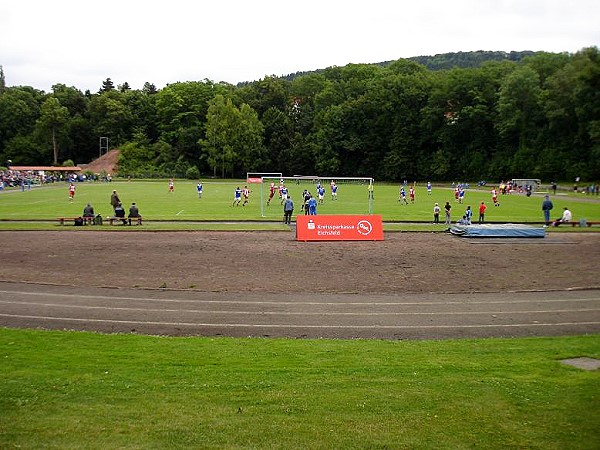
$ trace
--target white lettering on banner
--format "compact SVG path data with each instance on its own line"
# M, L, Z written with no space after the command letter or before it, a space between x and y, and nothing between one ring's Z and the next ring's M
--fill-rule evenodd
M317 231L317 233L318 236L339 236L341 235L341 231L320 231L321 230Z
M362 235L366 236L370 234L373 229L372 225L369 221L365 220L361 220L357 225L357 231Z
M354 229L354 225L323 225L319 224L318 226L317 224L317 229L322 230L320 229L331 230L350 230Z

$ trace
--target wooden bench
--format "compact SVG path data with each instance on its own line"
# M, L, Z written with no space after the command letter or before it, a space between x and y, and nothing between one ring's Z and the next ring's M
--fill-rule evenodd
M600 222L594 221L586 221L586 223L587 227L591 227L593 225L600 225ZM573 221L569 223L573 226L572 227L580 226L580 223L577 221Z
M60 217L56 219L60 222L60 225L64 225L65 221L76 221L74 220L80 217L61 217ZM84 221L84 224L90 224L90 225L94 223L94 217L81 217Z
M140 225L142 225L142 216L134 217L129 218L127 217L122 218L113 216L108 218L110 226L111 225L115 223L123 223L124 219L129 225L135 224Z

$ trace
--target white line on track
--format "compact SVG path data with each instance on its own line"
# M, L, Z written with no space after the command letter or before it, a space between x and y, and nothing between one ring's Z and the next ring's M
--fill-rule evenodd
M151 325L172 326L201 327L250 328L272 328L317 329L425 329L444 329L467 328L509 328L530 327L563 326L600 325L600 322L574 322L550 323L496 324L466 325L394 325L390 326L382 325L307 325L281 324L246 324L224 323L220 324L210 323L166 322L122 320L102 319L86 319L39 316L0 314L0 317L62 321L127 324L140 325Z
M533 314L556 313L585 312L600 312L600 309L594 308L550 310L530 310L508 311L454 311L448 312L444 311L436 312L324 312L255 311L200 310L194 309L154 309L121 307L69 305L60 304L31 302L25 303L13 301L6 301L0 300L0 304L12 304L32 306L65 308L89 310L127 311L146 312L185 313L217 314L226 315L249 315L292 316L433 316L440 315L444 316L453 315L472 315Z
M188 299L124 297L120 296L87 295L77 294L41 293L37 292L13 291L0 290L0 294L8 294L25 295L47 297L63 297L67 298L113 300L126 301L136 301L162 303L190 303L199 304L206 303L254 305L313 305L336 306L403 306L452 305L502 304L545 303L576 302L592 302L600 300L600 297L580 298L543 299L505 300L463 301L453 301L431 302L424 301L418 302L326 302L303 301L301 300L295 301L266 301L244 300L222 300ZM360 298L360 294L349 294L348 297L356 296ZM343 294L332 294L331 296L341 297ZM212 292L207 294L221 295ZM199 295L206 295L206 293L199 293ZM270 296L273 294L265 294L265 296ZM328 296L325 293L322 297Z

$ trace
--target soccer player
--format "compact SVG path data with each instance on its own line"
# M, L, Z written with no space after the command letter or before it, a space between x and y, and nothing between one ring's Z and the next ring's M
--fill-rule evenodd
M270 183L269 192L269 197L266 204L268 205L266 206L270 206L270 202L274 196L275 190L276 190L275 183L273 182Z
M202 183L200 180L197 185L197 191L199 200L200 199L202 198L203 188Z
M494 206L499 206L500 204L498 201L498 193L495 187L491 190L492 198L492 199Z
M403 184L400 188L399 197L398 201L401 202L402 202L407 205L408 203L408 201L406 199L406 193L404 185Z
M232 206L239 206L239 205L241 201L241 194L242 192L238 185L238 187L235 190L234 196L234 200L232 204Z
M458 201L461 205L463 203L465 194L465 189L463 188L461 188L459 192L459 197Z
M71 182L69 186L69 201L72 201L75 195L75 192L76 188L74 184L74 183Z
M431 182L427 182L427 194L430 195L432 194L432 186Z
M323 205L324 201L325 188L319 184L318 189L317 187L318 193L318 203Z
M332 200L337 200L337 190L338 188L336 184L332 180L331 189Z
M172 179L169 180L168 189L170 193L174 192L174 180Z
M249 195L251 191L249 190L247 186L244 186L244 188L242 191L242 195L244 199L242 206L246 206L246 205L249 201Z
M287 199L288 194L288 190L286 186L285 185L281 185L280 190L281 200L280 204L282 205L284 204L286 199Z
M414 205L415 199L415 190L414 186L411 186L409 189L409 195L411 203L413 203Z

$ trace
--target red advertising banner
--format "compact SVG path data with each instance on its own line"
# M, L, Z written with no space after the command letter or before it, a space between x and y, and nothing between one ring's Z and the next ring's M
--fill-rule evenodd
M296 236L298 241L354 240L365 240L370 241L383 240L383 234L382 219L380 215L298 215L296 222Z

